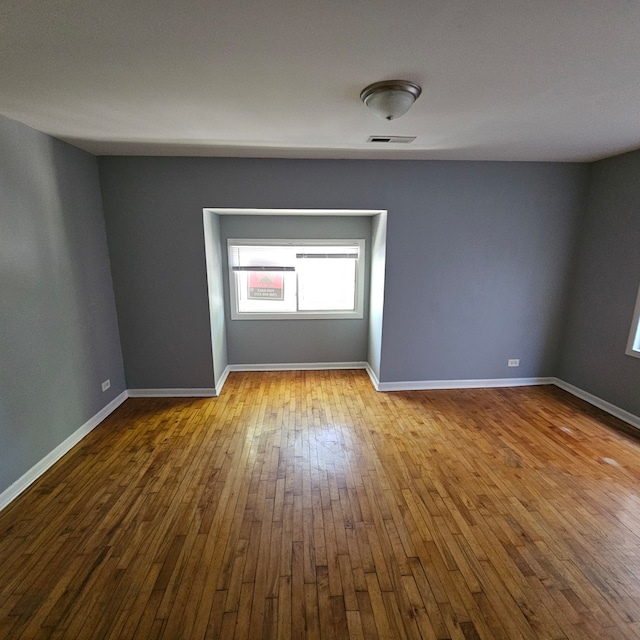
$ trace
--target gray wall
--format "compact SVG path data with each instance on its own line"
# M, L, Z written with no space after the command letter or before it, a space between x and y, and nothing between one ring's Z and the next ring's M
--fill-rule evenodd
M103 219L96 158L16 122L0 117L0 342L0 493L13 483L125 389L125 385ZM101 381L111 379L111 389L101 392Z
M210 199L214 177L205 172L193 172L190 159L100 158L99 163L106 225L127 385L129 389L197 388L210 389L214 387L210 318L207 288L202 209Z
M564 300L569 284L569 274L588 171L587 165L538 163L436 162L432 163L395 163L381 171L380 180L389 185L387 252L381 381L470 379L553 376L558 354ZM508 358L520 358L520 368L507 368Z
M315 216L249 216L245 215L229 216L220 216L221 237L223 252L228 359L231 364L300 363L333 362L363 362L367 359L369 288L371 233L371 218L362 216L357 217ZM365 282L364 319L357 319L243 320L230 320L228 262L226 256L227 238L302 239L365 239L366 269Z
M564 337L558 377L572 384L636 415L640 415L640 359L625 354L640 278L640 151L597 162L591 168L587 212L581 228L581 240Z
M99 160L118 314L129 387L212 387L213 373L202 221L202 207L388 209L385 299L380 381L393 381L548 376L555 374L563 307L588 170L586 165L542 163L494 163L403 161L350 161L187 158L107 158ZM507 368L507 358L521 358L520 368Z

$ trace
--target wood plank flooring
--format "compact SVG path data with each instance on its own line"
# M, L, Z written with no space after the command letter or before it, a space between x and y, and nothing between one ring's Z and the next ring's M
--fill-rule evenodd
M130 399L0 515L0 639L246 639L445 638L560 639L640 638L640 442L611 428L615 421L552 387L388 393L376 393L363 371L231 373L220 399Z

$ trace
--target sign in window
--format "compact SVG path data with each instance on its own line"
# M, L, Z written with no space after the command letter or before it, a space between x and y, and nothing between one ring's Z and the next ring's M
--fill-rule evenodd
M249 276L248 291L247 298L251 300L260 300L264 299L275 300L284 300L284 280L282 274L271 272L258 272L252 271Z

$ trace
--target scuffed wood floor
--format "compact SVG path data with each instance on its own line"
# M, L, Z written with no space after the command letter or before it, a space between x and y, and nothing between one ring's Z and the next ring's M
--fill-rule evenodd
M219 399L130 399L0 515L0 638L144 639L347 638L532 638L640 638L640 444L610 427L616 422L552 387L388 393L375 393L364 371L232 373Z

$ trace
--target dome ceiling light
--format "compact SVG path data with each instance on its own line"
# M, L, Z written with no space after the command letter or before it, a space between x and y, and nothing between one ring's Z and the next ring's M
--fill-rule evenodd
M407 80L388 80L374 83L368 86L361 92L360 97L367 107L378 117L389 121L400 117L405 114L421 94L422 90L420 86Z

